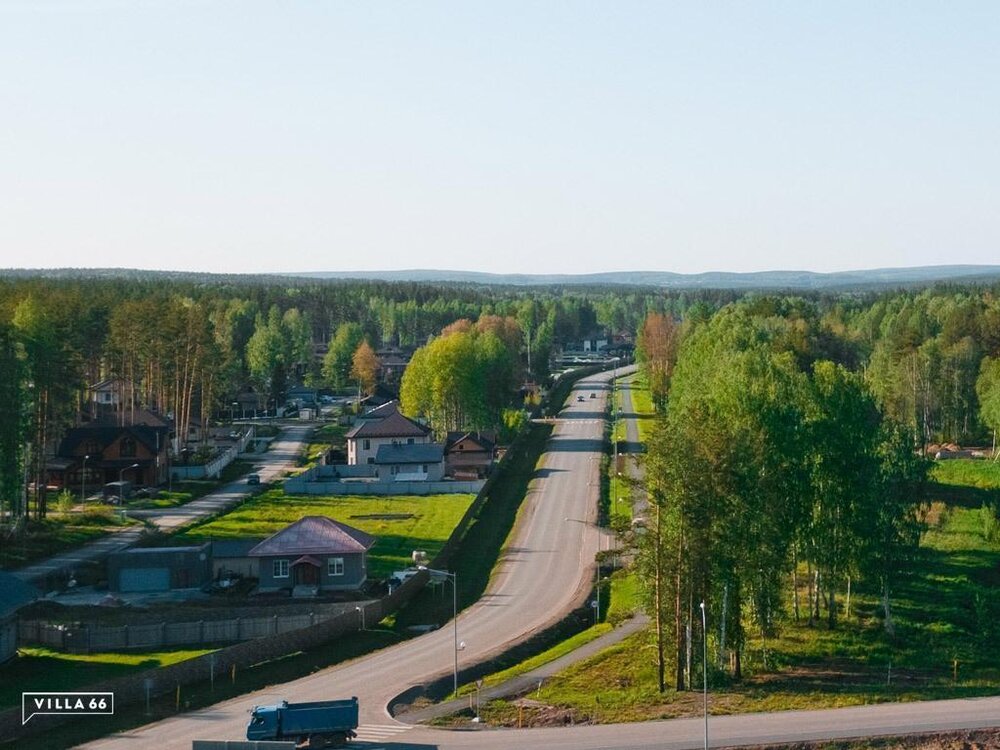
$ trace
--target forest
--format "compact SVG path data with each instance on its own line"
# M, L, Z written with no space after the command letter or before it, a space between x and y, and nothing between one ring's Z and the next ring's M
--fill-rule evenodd
M765 643L778 635L785 614L836 628L838 613L850 612L852 584L879 594L881 627L893 634L893 589L913 563L926 518L925 489L931 457L970 454L996 460L995 440L1000 396L1000 301L990 289L937 288L913 292L886 292L874 298L811 300L786 296L750 295L713 313L694 306L683 319L653 312L642 324L638 337L640 358L657 412L645 462L650 515L637 530L619 526L638 550L637 568L649 611L654 617L660 690L690 684L691 629L703 606L711 612L718 659L733 679L741 679L743 651L751 635ZM999 508L983 505L984 528L995 528Z

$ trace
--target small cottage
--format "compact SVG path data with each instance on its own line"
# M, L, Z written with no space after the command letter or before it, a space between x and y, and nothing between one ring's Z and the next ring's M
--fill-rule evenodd
M375 538L359 530L324 516L306 516L269 537L249 551L248 556L258 560L259 591L265 592L291 588L297 596L321 591L355 590L361 587L367 579L367 552L375 543Z

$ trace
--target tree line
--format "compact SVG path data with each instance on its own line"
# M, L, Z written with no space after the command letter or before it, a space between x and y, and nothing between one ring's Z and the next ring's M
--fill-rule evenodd
M836 626L839 596L850 606L851 584L860 580L881 593L884 628L893 630L892 589L920 541L922 488L926 471L918 426L882 397L874 372L865 368L847 326L842 341L835 340L817 309L799 300L749 298L709 316L693 316L681 323L651 315L640 334L645 372L658 395L659 410L648 446L646 469L650 518L633 534L638 550L637 566L655 622L660 689L665 690L667 665L675 667L670 681L682 690L691 678L686 657L702 601L711 613L718 666L741 678L743 654L751 632L765 641L777 633L785 607L790 604L795 616Z

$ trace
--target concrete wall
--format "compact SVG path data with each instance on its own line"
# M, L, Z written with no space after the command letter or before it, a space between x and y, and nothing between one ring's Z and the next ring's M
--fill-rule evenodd
M344 482L332 481L311 481L311 470L283 482L283 488L287 495L362 495L366 496L391 495L421 495L459 493L461 494L476 493L482 490L485 481L390 481L371 482L367 481Z

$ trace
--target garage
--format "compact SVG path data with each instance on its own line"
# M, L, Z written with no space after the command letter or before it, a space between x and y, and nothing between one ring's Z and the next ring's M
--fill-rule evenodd
M138 592L165 591L170 589L170 572L168 568L140 568L138 569L122 569L119 574L119 583L118 590L122 592Z
M199 588L212 580L211 543L195 546L135 548L111 554L108 559L108 582L110 590L124 593L138 593L167 591L173 589Z

